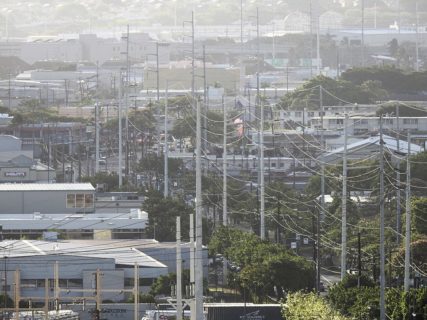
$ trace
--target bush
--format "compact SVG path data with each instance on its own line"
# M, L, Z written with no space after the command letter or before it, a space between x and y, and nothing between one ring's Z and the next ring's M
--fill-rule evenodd
M306 293L298 292L296 293L288 294L287 298L285 302L282 306L282 313L283 317L287 320L306 320L310 319L323 320L343 320L348 319L333 309L325 300L314 293Z
M328 300L332 307L347 316L359 319L378 319L380 314L379 300L380 296L379 287L345 287L342 282L333 286L329 291ZM411 289L408 293L404 292L402 288L390 288L386 290L386 313L392 320L400 320L409 319L410 314L415 314L420 318L413 319L424 319L427 314L427 288Z

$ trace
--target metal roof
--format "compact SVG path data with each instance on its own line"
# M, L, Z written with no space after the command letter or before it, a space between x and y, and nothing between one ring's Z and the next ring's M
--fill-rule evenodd
M155 259L147 255L135 247L141 247L154 240L69 240L55 241L21 240L1 241L0 246L4 252L3 254L11 258L13 257L51 255L59 255L94 258L114 259L116 264L133 266L136 262L140 267L147 268L167 268L167 266Z
M143 211L139 217L139 213L132 213L129 209L125 212L105 213L75 214L42 214L38 215L28 214L0 214L0 225L2 225L4 230L35 230L39 231L48 230L54 228L60 230L114 230L141 229L145 229L148 222L148 216Z
M349 154L355 151L361 150L366 147L371 145L375 145L379 146L380 139L379 135L371 137L366 139L352 143L347 145L347 150L348 154ZM395 138L383 134L383 138L385 151L396 152L398 150L397 146L397 142ZM318 158L326 158L332 156L336 156L341 157L344 151L344 147L340 147ZM408 142L404 140L399 140L399 152L406 154L408 151ZM416 144L411 143L411 154L416 154L423 151L422 147Z
M95 191L95 188L89 183L74 183L76 184L68 183L26 183L22 184L16 183L17 184L9 183L4 184L0 184L0 192L21 191Z

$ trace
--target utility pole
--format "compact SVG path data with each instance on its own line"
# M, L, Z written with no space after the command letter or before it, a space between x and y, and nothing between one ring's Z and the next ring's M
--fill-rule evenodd
M99 106L98 102L96 102L94 108L95 106L95 138L96 142L95 147L95 173L98 173L99 171L99 162L100 156L99 151L100 146L99 141L100 137L99 133L100 129L99 121L100 123L99 114Z
M195 303L194 289L195 285L195 253L194 230L194 215L190 213L190 224L189 229L190 235L189 233L190 239L189 243L190 247L189 249L190 259L190 284L188 288L188 292L186 289L186 293L190 300L191 320L196 320Z
M319 86L319 101L321 113L321 140L320 142L321 146L320 146L322 155L326 150L325 151L324 132L324 116L323 95L323 90L322 86ZM321 157L321 205L322 209L321 216L321 221L324 217L325 207L325 166L324 159L325 158Z
M316 238L316 291L319 295L320 291L321 271L321 239L320 235L321 231L321 214L323 214L323 204L321 210L317 210L316 229L317 229ZM322 200L322 203L324 203L324 200ZM321 198L324 199L324 196Z
M361 234L359 230L357 234L358 240L358 287L360 287L361 283L361 250Z
M223 225L226 226L228 225L227 202L227 116L225 104L224 100L224 96L222 97L223 113Z
M397 0L397 12L398 18L397 16L398 32L400 35L401 31L401 11L400 0Z
M51 160L51 156L52 152L51 147L51 140L50 133L49 131L48 142L48 166L47 170L48 176L48 183L50 183L50 176ZM50 131L50 129L48 126L48 130Z
M319 4L315 7L317 8L316 13L316 25L317 29L316 36L316 56L317 64L316 62L317 68L317 75L318 77L321 73L320 58L320 13Z
M167 198L168 196L169 181L168 174L168 86L166 83L165 107L165 111L164 118L165 116L164 123L164 198Z
M177 314L176 319L178 320L182 320L183 307L182 302L182 268L181 245L181 225L180 216L176 217L176 266L177 270L176 287L176 306Z
M139 320L139 266L137 262L135 262L134 265L134 309L134 320Z
M158 103L160 99L160 95L159 91L160 83L159 66L159 44L160 43L156 42L156 87L157 101Z
M313 7L312 0L310 0L309 5L310 26L310 78L314 77L313 76Z
M191 16L191 25L192 33L191 37L192 45L192 71L191 86L191 90L193 101L195 98L195 32L194 15L194 11L192 11Z
M321 223L324 217L325 213L325 169L324 158L322 155L321 160L321 210L319 210L317 220L317 240L316 238L317 246L317 252L316 277L317 283L316 281L317 292L321 291L320 290L321 264L321 239L320 235L321 231ZM324 154L325 150L324 143L324 116L323 95L323 91L322 86L319 86L319 101L321 113L321 147L320 145L321 150L321 154Z
M407 144L408 142L407 155L406 190L406 212L405 219L406 217L405 240L405 252L404 275L404 288L405 292L409 292L410 282L410 255L411 233L411 174L410 162L411 144L411 135L408 131Z
M65 106L68 107L68 83L66 79L64 79L64 89L65 93L64 91L65 95Z
M101 292L101 275L99 267L96 271L95 275L96 279L95 278L96 288L96 311L95 309L96 315L95 313L96 320L100 320L100 315L102 299Z
M244 70L243 51L243 0L240 0L240 82L239 86L240 92L242 95L244 92L244 88L243 90L244 84Z
M365 5L364 1L366 0L361 0L361 64L363 68L365 65L364 57L365 53L364 36L364 26L365 20L364 13L365 9Z
M197 109L196 118L197 122L196 129L196 218L195 229L196 241L195 264L195 314L197 320L203 319L203 266L202 243L202 212L203 206L201 172L201 109L200 102L196 100L196 111Z
M343 160L342 189L342 218L341 251L341 280L343 280L346 274L347 266L346 267L347 235L347 141L348 127L347 129L348 123L348 116L346 113L344 121L344 145Z
M384 207L384 159L384 149L383 132L382 134L383 126L383 119L380 115L380 135L379 140L380 146L380 160L379 158L380 166L380 320L385 320L385 250L384 245L385 231L384 222L385 224Z
M416 23L415 21L416 35L416 39L415 44L416 48L416 61L415 68L416 72L419 72L419 29L418 31L419 26L419 22L418 7L418 1L416 1L415 6L415 17Z
M260 114L261 112L260 121L260 150L260 187L260 223L261 231L260 236L263 241L266 237L265 222L265 196L264 173L265 170L264 165L264 101L262 100L260 105L261 107Z
M228 219L227 196L227 141L227 116L225 103L223 95L222 99L223 113L223 225L226 226L228 225ZM223 287L227 282L228 272L227 263L226 259L224 257L223 264Z
M204 113L203 122L203 143L202 141L203 149L204 153L207 154L208 141L207 139L208 121L207 116L208 118L208 105L207 101L208 101L207 92L207 88L206 67L206 57L205 46L203 43L203 88L204 86L203 93L203 115ZM204 168L205 175L207 175L208 166L206 165Z
M130 76L130 69L129 50L130 36L129 29L129 25L127 25L127 35L126 40L127 38L126 45L127 49L126 50L126 75L125 98L125 109L126 115L125 113L126 125L126 134L125 153L126 151L125 158L126 162L125 163L125 172L127 176L129 173L129 118L129 102Z
M260 69L260 46L259 23L259 8L257 7L256 15L257 33L257 71L256 75L257 85L257 90L256 105L259 110L260 116L259 114L258 141L259 146L258 157L259 168L258 173L258 186L260 193L260 236L263 241L265 239L264 208L264 161L263 138L263 128L264 116L263 103L260 96L260 83L259 79Z
M400 246L401 222L401 202L400 204L401 198L401 190L400 163L400 159L401 158L397 157L396 181L396 232L397 230L396 238L396 242L397 246ZM397 152L399 155L400 151L400 134L399 103L396 106L396 142Z
M119 137L119 154L118 163L119 183L119 187L121 187L123 183L122 162L122 147L123 143L122 130L122 74L120 70L119 83L118 104L118 111L119 115L118 117L118 121L119 133L118 131Z
M11 107L11 73L9 73L8 76L8 108L10 111Z

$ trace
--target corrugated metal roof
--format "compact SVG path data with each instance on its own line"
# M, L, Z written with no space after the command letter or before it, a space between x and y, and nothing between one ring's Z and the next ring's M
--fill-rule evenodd
M145 244L154 240L143 240L65 240L53 242L48 241L28 240L4 241L0 243L2 247L6 248L6 255L9 257L51 255L61 255L92 258L97 258L114 259L116 264L128 265L133 266L136 262L140 267L147 268L167 268L166 265L137 249L135 247L144 247Z
M68 183L53 183L49 184L45 183L33 183L19 184L7 183L5 184L0 184L0 192L21 191L95 191L95 188L89 183L74 183L76 184Z
M350 153L356 150L360 150L360 149L370 145L379 145L380 138L378 134L377 136L373 136L363 140L352 143L347 145L347 152ZM393 151L397 151L397 142L395 138L385 135L383 135L384 146L386 150ZM319 156L325 158L333 155L337 155L341 156L344 151L344 147L340 147L330 152L323 156ZM399 151L406 154L408 151L408 142L404 140L399 140ZM416 144L411 143L411 154L416 154L423 151L422 147Z

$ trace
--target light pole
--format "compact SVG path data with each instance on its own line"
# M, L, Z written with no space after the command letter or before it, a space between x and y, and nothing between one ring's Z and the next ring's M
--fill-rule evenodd
M7 307L7 257L6 255L3 257L4 261L4 284L3 301L3 307L4 309L5 310ZM4 312L3 315L3 319L7 319L5 317L5 313L6 315L8 314L4 311Z

